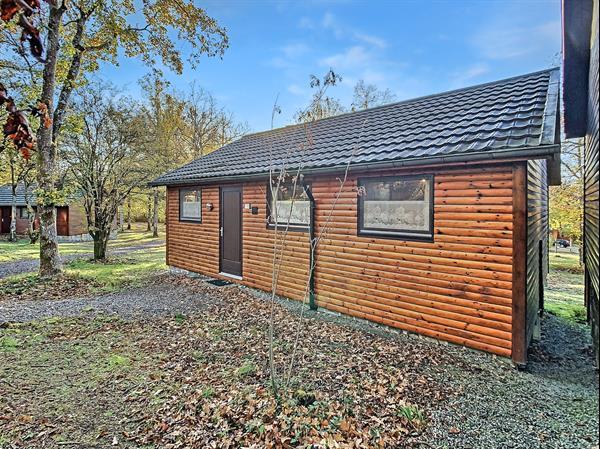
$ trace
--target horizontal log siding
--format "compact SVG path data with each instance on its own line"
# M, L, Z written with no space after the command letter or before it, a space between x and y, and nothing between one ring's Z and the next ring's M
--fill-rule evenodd
M277 249L276 254L281 261L277 285L277 294L293 299L300 300L304 297L304 293L308 278L309 256L309 238L307 232L289 231L287 233L278 231L278 237L276 242L275 231L266 227L266 212L267 182L256 182L244 184L243 203L258 207L259 213L253 216L250 210L244 209L243 222L243 283L249 286L264 290L271 291L272 279L274 245Z
M315 286L317 303L320 307L508 357L511 355L512 295L512 166L500 166L495 168L422 171L435 174L435 195L434 242L420 242L357 236L357 175L350 176L333 211L332 206L340 182L333 176L311 179L316 203L316 234L330 221L316 254ZM205 221L201 224L178 224L177 189L169 188L168 264L218 277L218 212L213 210L214 222L207 223L207 212L203 210ZM253 182L244 184L243 201L259 208L257 216L244 208L243 215L243 284L268 291L271 287L274 230L266 228L266 182ZM298 300L303 298L308 276L309 245L307 232L291 232L287 234L283 260L278 285L278 294ZM203 200L218 204L218 188L203 188ZM380 175L393 175L392 171Z
M512 246L512 174L510 168L435 172L434 242L420 242L357 236L357 211L356 176L350 177L332 214L328 231L317 251L317 266L315 274L317 303L321 307L410 331L507 356L511 350ZM329 215L339 183L335 178L313 181L314 194L317 201L317 229L321 229Z
M172 266L214 277L218 275L219 267L219 188L211 187L202 187L202 223L179 222L179 189L169 187L167 205L168 214L167 243L167 263ZM207 211L206 203L212 203L214 207L213 211Z

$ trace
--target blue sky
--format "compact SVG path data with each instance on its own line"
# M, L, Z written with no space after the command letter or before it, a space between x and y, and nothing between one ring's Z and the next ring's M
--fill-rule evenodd
M201 5L228 30L231 45L222 58L205 58L196 70L187 67L182 75L165 72L175 88L183 91L194 81L214 94L220 103L233 113L238 121L247 122L253 132L271 128L271 113L276 97L283 113L276 117L275 127L289 124L297 110L305 106L310 99L309 74L324 75L330 67L342 76L343 82L328 92L346 105L351 103L353 86L360 78L383 89L388 88L401 100L508 77L547 68L556 63L560 45L560 4L558 0L540 1L362 1L340 0L273 1L211 0ZM100 73L134 96L141 95L137 82L149 69L137 61L123 60L119 67L103 67Z

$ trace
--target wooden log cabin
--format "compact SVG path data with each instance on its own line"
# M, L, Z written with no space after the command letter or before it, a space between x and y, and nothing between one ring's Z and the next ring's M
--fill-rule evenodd
M37 199L34 193L35 187L30 187L27 196L24 185L20 182L16 187L14 198L13 197L12 186L8 184L0 186L0 234L9 234L12 217L12 206L14 201L16 209L16 234L23 235L27 233L29 217L27 206L28 202L36 209ZM81 201L76 198L72 198L65 204L57 206L56 228L59 241L73 241L88 240L91 238L87 231L87 226L85 214ZM39 221L36 216L35 225L35 229L39 229Z
M246 136L151 182L155 186L167 186L167 265L267 291L271 290L274 248L283 248L277 294L319 307L513 359L516 364L526 364L528 344L538 331L548 259L548 185L559 181L559 70L548 70L496 82L397 103ZM319 240L314 252L310 246Z
M588 319L592 326L592 334L596 357L596 366L600 366L599 348L600 344L600 278L599 271L600 259L599 180L600 166L599 162L600 140L599 54L600 50L599 25L600 2L596 0L564 0L562 9L563 21L563 72L564 110L564 129L566 138L583 138L585 147L584 156L584 233L583 251L585 282L585 298L588 314Z

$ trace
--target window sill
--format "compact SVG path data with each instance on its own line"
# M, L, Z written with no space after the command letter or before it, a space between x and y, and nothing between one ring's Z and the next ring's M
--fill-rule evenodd
M362 231L358 231L358 237L366 237L397 240L408 241L429 242L433 242L434 240L433 234L428 233L420 234L396 233L392 232L376 231L371 231L366 230Z
M180 217L179 222L188 223L193 223L200 224L202 223L202 219L195 219L185 218L181 218Z
M296 232L309 232L309 225L291 225L287 226L284 224L278 224L277 227L277 231L285 231L287 227L288 232L289 231ZM274 230L276 229L275 225L271 223L267 224L267 229Z

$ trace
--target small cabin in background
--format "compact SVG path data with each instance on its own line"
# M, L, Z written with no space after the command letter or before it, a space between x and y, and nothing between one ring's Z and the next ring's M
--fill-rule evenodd
M68 204L57 206L57 233L61 241L74 241L87 240L91 239L87 231L87 227L85 213L82 205L80 201L74 198L69 200ZM22 235L27 233L28 225L27 197L36 210L37 200L34 193L34 187L31 187L28 196L25 195L25 188L23 184L17 184L15 201L17 208L16 233ZM0 186L0 234L9 234L12 214L13 197L11 184ZM36 217L35 228L39 229L39 221Z
M539 331L548 263L548 185L560 182L559 69L552 69L473 87L397 103L246 136L153 181L152 186L167 185L167 265L269 291L272 285L273 254L286 237L276 293L319 307L507 357L519 364L526 364L528 345ZM317 238L319 242L314 252L310 250Z

